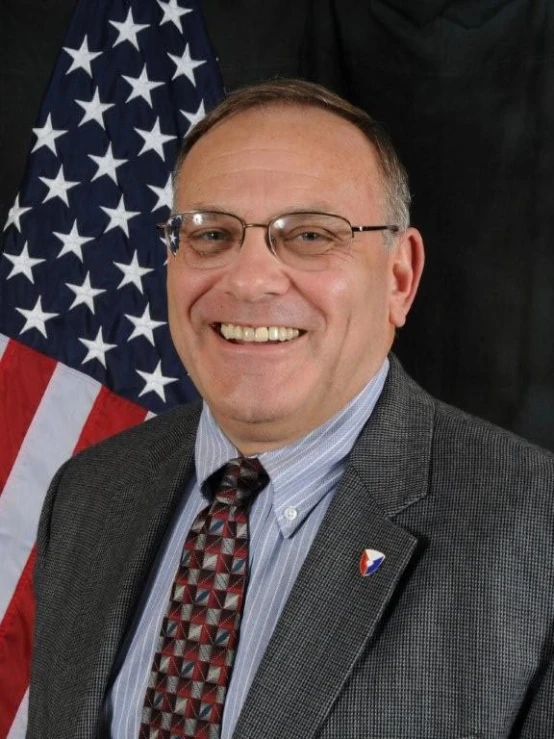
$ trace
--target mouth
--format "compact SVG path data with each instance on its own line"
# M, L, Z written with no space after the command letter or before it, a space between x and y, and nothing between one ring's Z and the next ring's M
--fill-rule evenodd
M281 343L291 341L297 338L306 332L295 327L275 326L257 326L257 327L227 323L217 323L212 325L215 331L223 338L227 341L235 343Z

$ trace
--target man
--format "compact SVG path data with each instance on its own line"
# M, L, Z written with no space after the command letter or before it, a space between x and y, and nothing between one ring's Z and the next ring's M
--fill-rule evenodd
M554 737L552 649L554 615L553 456L435 400L410 381L389 351L414 299L423 266L422 238L409 224L406 177L386 136L367 115L315 84L281 80L234 93L195 128L184 145L176 167L174 214L167 224L169 317L174 345L204 399L203 408L183 407L90 449L65 465L52 482L40 524L36 580L38 603L35 656L30 697L29 738L88 739L94 737L300 737L385 739ZM207 564L194 567L213 524L230 527L219 501L222 483L212 477L234 457L248 467L261 491L241 514L250 527L248 588L228 596ZM238 629L221 625L229 597L236 602L240 639L216 664L220 635L237 640ZM198 635L214 627L216 636L206 645ZM233 563L223 579L234 578Z

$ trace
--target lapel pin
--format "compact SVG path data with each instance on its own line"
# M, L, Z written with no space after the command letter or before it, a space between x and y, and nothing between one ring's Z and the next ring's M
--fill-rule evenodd
M371 549L365 549L361 555L359 568L361 575L365 577L374 573L377 571L385 559L385 555L381 552Z

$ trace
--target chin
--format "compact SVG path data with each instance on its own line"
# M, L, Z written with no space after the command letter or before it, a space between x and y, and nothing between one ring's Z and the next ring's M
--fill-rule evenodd
M249 424L258 424L275 423L290 416L290 412L271 403L261 403L245 403L238 405L234 403L219 405L219 414L229 419L234 423Z

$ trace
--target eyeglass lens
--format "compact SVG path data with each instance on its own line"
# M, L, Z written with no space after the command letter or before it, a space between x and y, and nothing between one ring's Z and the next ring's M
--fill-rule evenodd
M318 270L327 267L324 257L337 248L344 250L352 241L352 232L349 222L338 216L314 213L291 213L274 219L267 225L269 245L272 251L283 263L303 269ZM167 229L168 243L176 257L194 268L211 269L225 266L233 260L241 248L246 227L258 227L257 223L244 226L241 220L233 215L214 212L197 212L177 215L170 219Z

